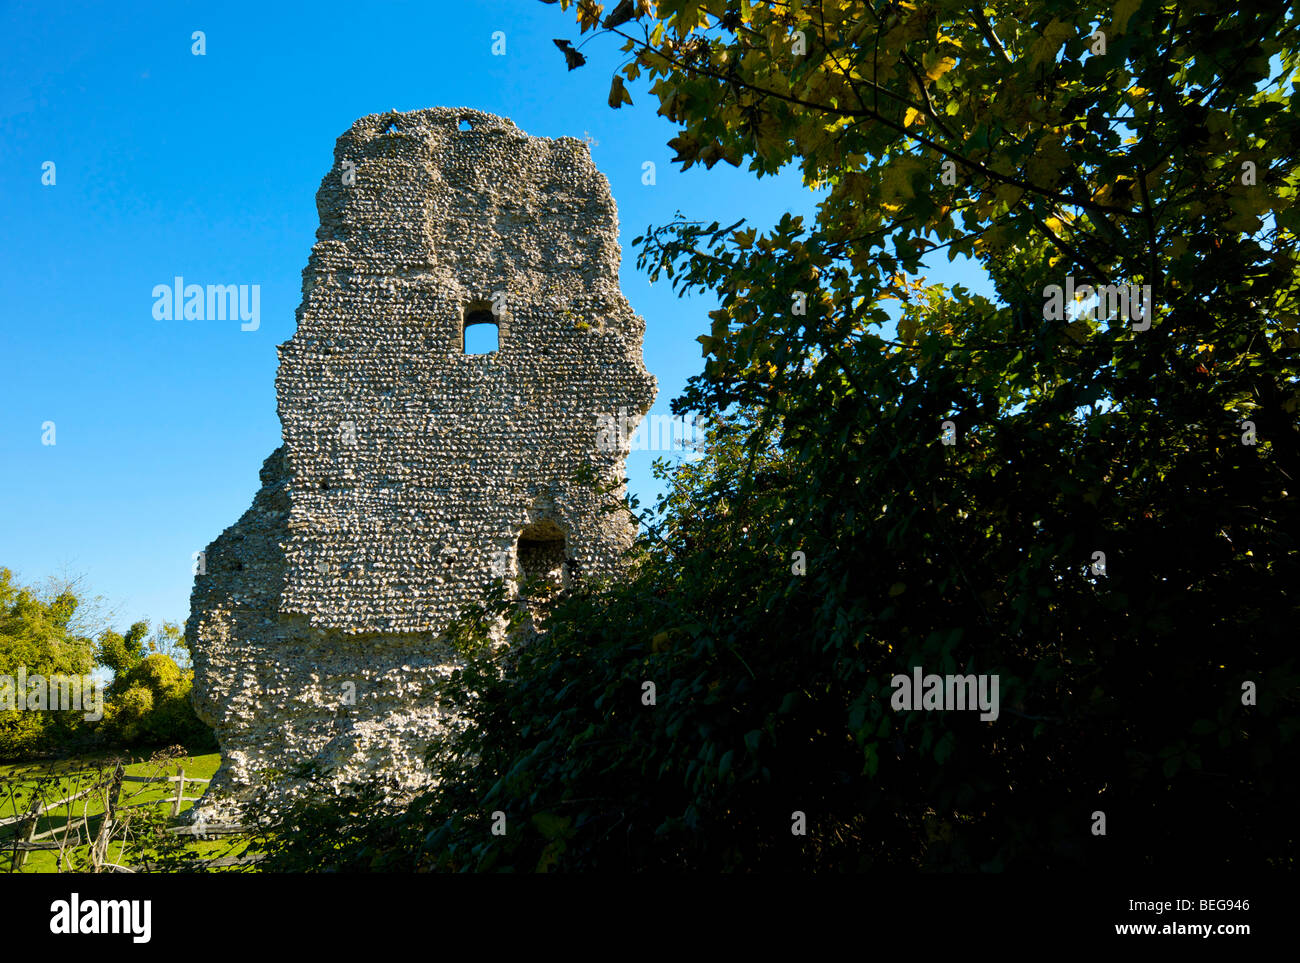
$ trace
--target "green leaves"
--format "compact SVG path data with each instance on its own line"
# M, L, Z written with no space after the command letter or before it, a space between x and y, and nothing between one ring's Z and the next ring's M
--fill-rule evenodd
M670 143L683 167L744 162L760 178L791 162L826 193L813 219L729 227L681 216L638 237L637 267L718 303L699 327L704 364L673 409L716 418L704 459L661 470L665 497L648 513L627 581L571 595L550 614L550 632L503 667L478 655L448 698L468 727L435 755L441 783L412 817L420 847L443 869L839 869L872 866L928 869L1101 868L1287 862L1295 769L1273 764L1295 753L1294 636L1300 439L1296 426L1300 300L1296 248L1295 14L1228 6L1196 12L1132 0L1094 11L1053 1L978 7L840 2L799 6L796 21L811 47L796 55L782 5L669 1L635 11L650 33L610 86L611 107L639 80L677 130ZM891 678L919 666L926 672L994 674L1001 680L1000 716L891 708ZM1046 291L1064 286L1150 285L1151 327L1044 316ZM989 296L925 281L924 272L959 256L972 259L992 283ZM1137 848L1090 846L1081 801L1100 798ZM793 851L773 834L773 816L816 806L821 837ZM481 818L498 808L522 831L492 838ZM579 7L583 32L620 19L590 4ZM1260 84L1258 58L1275 49L1282 70ZM1242 706L1238 686L1258 681L1260 705ZM1107 32L1106 53L1090 52L1095 24ZM659 691L654 707L637 698L648 679ZM1089 572L1094 551L1106 553L1105 576ZM793 551L806 553L806 573L791 574ZM1261 443L1241 443L1247 416Z
M537 813L532 818L532 823L544 839L552 840L570 835L569 831L572 821L570 817L564 817L551 813Z

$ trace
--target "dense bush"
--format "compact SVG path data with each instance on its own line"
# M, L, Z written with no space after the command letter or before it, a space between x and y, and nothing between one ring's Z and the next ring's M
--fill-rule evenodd
M145 652L167 647L179 637L174 626L166 625L147 642L148 623L138 623L129 630L124 645L113 632L105 632L100 641L101 658L116 671L109 691L100 737L113 746L130 747L180 745L197 752L215 749L215 740L209 728L198 719L191 704L192 670L182 670L171 655L163 651Z

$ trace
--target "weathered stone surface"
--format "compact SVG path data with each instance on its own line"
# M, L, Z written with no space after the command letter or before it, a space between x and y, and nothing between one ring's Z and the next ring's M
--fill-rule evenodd
M250 794L284 797L302 789L288 771L309 762L336 770L335 783L362 775L383 779L400 795L433 779L420 762L427 744L447 722L427 690L455 661L439 636L497 575L551 571L564 579L612 574L633 534L630 523L599 511L596 494L573 479L584 465L606 480L622 476L626 446L597 445L597 416L626 408L638 421L653 401L656 385L640 360L644 325L618 290L617 218L609 188L581 140L529 137L505 119L471 110L441 108L364 117L337 141L334 165L316 194L321 226L306 269L296 334L281 347L277 389L284 444L265 461L255 502L205 553L206 574L197 575L186 632L195 657L195 706L222 742L223 764L199 809L211 820L234 819ZM491 354L464 354L465 320L497 322L499 349Z

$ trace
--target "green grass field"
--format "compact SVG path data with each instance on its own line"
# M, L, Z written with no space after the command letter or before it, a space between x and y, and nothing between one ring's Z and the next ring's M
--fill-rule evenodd
M174 776L179 765L187 777L210 779L220 763L219 753L194 756L173 756L151 760L147 754L100 753L63 760L0 765L0 821L27 812L35 795L48 802L66 797L90 786L120 760L127 775L148 777ZM66 852L47 850L29 852L21 872L58 872L83 869L88 865L90 844L101 827L104 808L104 793L100 790L41 815L36 830L38 834L65 826L68 821L86 817L88 821L79 833L66 836ZM130 830L144 834L147 823L174 825L170 816L176 783L123 782L118 807L130 806ZM196 852L201 859L227 856L243 847L234 837L189 841L184 848ZM107 849L106 861L130 866L139 844L133 839L125 845L116 836ZM0 872L12 871L12 850L5 845L14 841L16 826L0 826ZM184 796L200 797L207 783L186 783ZM193 808L193 801L181 802L181 813Z

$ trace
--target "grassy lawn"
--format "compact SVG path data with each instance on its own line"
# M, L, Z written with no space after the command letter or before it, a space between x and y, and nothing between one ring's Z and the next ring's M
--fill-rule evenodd
M62 760L0 765L0 820L27 812L35 794L47 802L66 797L92 785L119 760L127 775L148 777L174 776L179 765L187 777L210 779L220 763L219 753L151 759L149 754L98 753ZM104 795L102 789L44 814L37 823L37 834L61 827L70 819L88 818L88 825L69 838L68 855L55 850L29 852L21 872L60 872L87 866L90 846L102 822ZM160 820L167 825L175 824L170 815L177 784L159 781L155 783L123 782L118 807L146 805L128 811L139 830L144 819ZM240 848L233 837L221 837L211 840L188 841L186 848L205 858L229 855ZM15 838L15 826L0 827L0 872L10 871L11 851L4 846ZM107 862L131 865L134 846L128 843L124 857L122 843L117 838L107 846ZM207 788L205 783L186 783L184 795L198 797ZM181 813L191 809L194 802L181 802Z

